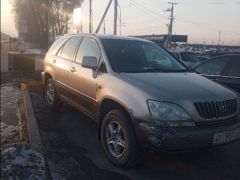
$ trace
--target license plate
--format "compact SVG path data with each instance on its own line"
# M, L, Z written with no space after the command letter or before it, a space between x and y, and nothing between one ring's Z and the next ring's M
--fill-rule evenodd
M225 143L230 142L239 138L240 138L240 129L237 129L229 131L225 132L219 133L214 134L213 139L213 143L212 143L213 145Z

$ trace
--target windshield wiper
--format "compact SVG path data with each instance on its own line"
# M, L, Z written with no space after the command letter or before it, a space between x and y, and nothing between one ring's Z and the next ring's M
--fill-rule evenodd
M188 72L188 70L184 69L175 69L177 70L172 69L168 69L154 68L145 68L138 71L141 72Z
M148 73L146 72L155 73L162 73L167 72L165 73L178 72L189 72L189 71L185 69L179 70L181 69L175 70L170 70L158 68L142 68L144 69L126 71L119 71L119 73Z

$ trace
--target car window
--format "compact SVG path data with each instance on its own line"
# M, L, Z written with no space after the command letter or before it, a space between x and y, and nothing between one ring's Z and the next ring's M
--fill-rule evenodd
M76 49L77 49L80 38L75 37L70 39L65 43L65 44L62 51L61 56L61 57L69 60L73 60L75 56Z
M61 56L63 48L64 48L64 45L62 46L61 47L57 52L56 56Z
M240 77L240 57L240 56L238 56L238 60L236 56L235 59L232 59L232 62L228 72L228 76Z
M57 52L59 48L65 41L65 39L66 41L68 37L66 36L62 36L60 37L54 41L54 42L51 46L48 51L53 55L55 55Z
M220 75L226 66L228 62L229 61L227 57L218 57L220 58L216 58L203 63L204 64L201 64L195 68L195 71L201 74L214 75Z
M81 64L82 62L82 58L85 56L93 56L97 58L98 59L99 59L101 55L100 50L97 43L94 39L86 37L82 40L82 41L77 53L76 60L76 62Z
M198 62L198 59L194 53L188 52L181 52L181 56L183 61L191 62L195 63Z

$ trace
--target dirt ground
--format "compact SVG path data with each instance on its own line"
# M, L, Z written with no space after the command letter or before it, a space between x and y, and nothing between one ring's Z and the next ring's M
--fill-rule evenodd
M20 83L32 81L39 80L39 73L25 74L27 73L1 73L1 144L1 170L0 179L46 179L45 162L42 154L32 150L29 145L26 141L27 139L22 136L22 132L21 128L27 127L25 121L20 118L17 113L18 109L18 103L22 96L20 88Z
M23 82L34 81L32 80L38 79L39 73L30 74L24 73L14 73L10 72L12 73L1 73L1 148L3 147L4 148L10 146L15 143L19 143L20 141L19 128L18 129L19 122L17 116L17 107L18 99L21 98L20 85Z
M41 78L40 72L31 73L17 72L7 72L5 73L1 73L1 122L6 124L8 125L12 125L17 126L18 122L16 112L17 102L19 98L21 95L20 89L21 85L21 83L34 81L42 79Z
M21 87L21 83L26 82L40 80L41 78L40 72L31 73L17 72L7 72L5 73L1 73L1 147L6 147L12 144L20 142L20 138L18 124L19 124L17 116L17 106L18 100L21 96L20 87Z
M40 72L32 73L12 72L9 72L5 73L1 73L1 149L12 145L13 144L21 142L20 140L19 127L19 122L17 116L17 109L18 99L21 98L21 90L20 92L21 83L26 82L38 80L40 79Z
M27 72L5 72L3 73L2 71L1 76L1 84L12 83L19 84L25 82L33 81L37 80L41 80L41 72L31 72L33 73Z

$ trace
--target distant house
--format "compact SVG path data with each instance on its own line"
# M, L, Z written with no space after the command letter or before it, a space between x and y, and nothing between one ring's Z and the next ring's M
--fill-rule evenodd
M1 33L1 51L13 51L17 49L17 38L13 38L9 35L2 32Z
M11 37L11 36L1 32L1 43L8 42L10 41Z

